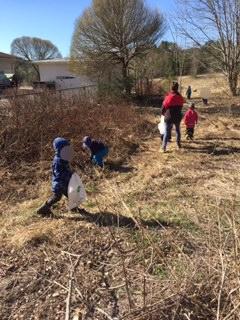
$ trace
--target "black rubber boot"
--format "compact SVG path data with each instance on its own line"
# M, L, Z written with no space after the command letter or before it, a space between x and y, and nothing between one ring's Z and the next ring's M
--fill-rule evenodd
M80 208L76 207L76 208L70 210L72 214L73 213L78 213L83 215L87 213L88 213L84 208Z
M70 210L72 214L73 213L79 213L80 211L81 210L77 207L74 208Z
M53 214L49 206L46 203L40 207L37 211L37 214L43 217L52 217Z

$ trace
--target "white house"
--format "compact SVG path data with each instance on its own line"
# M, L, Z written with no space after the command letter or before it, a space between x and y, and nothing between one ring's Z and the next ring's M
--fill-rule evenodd
M56 86L56 89L72 89L94 85L95 85L95 82L85 76L74 75L69 69L69 59L52 59L50 60L45 60L35 61L34 63L38 65L40 74L40 81L49 83L50 82L54 82Z
M3 73L7 75L11 75L15 72L15 68L17 61L21 61L21 59L13 55L8 54L1 52L0 53L0 73Z

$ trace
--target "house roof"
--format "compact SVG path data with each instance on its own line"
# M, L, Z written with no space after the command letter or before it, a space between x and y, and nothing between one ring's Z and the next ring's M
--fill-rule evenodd
M43 60L33 61L33 63L38 65L43 64L48 64L63 63L69 63L70 60L69 59L65 59L59 58L57 59L53 59Z
M1 52L0 53L0 59L11 59L18 60L22 60L22 59L14 55L8 54Z

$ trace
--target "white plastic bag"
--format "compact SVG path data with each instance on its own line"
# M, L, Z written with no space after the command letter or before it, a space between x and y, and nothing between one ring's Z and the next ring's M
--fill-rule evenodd
M165 124L164 117L162 114L160 121L159 125L158 123L158 127L160 134L160 135L164 135L166 130L166 125Z
M68 206L70 210L71 210L77 207L86 200L87 196L86 197L86 192L83 184L80 178L77 173L73 173L69 182L68 187Z

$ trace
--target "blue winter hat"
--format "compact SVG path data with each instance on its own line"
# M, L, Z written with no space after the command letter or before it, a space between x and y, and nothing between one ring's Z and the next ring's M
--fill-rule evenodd
M69 140L68 140L64 138L58 137L54 139L53 143L53 147L55 151L59 153L63 147L67 146L71 145L70 144Z
M90 147L92 142L91 137L87 136L86 135L83 139L83 147L86 148L86 147L89 148Z

